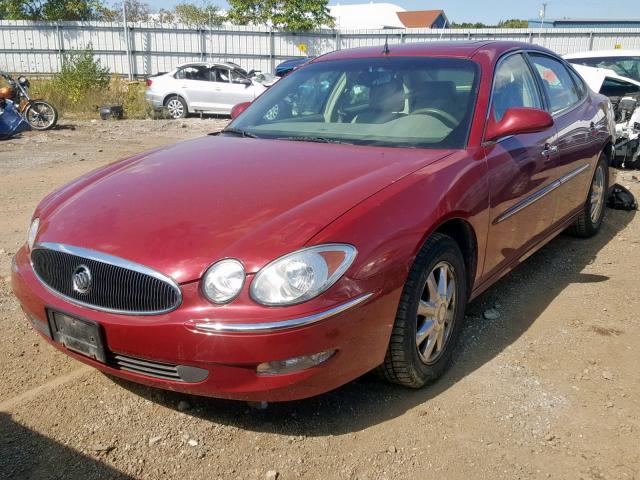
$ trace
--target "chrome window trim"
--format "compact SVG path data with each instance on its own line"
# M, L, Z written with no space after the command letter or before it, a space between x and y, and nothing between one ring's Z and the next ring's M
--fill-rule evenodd
M576 109L586 102L589 95L586 94L579 97L578 101L555 112L552 111L550 103L548 106L547 110L554 119L562 116ZM549 54L550 53L534 50L527 50L527 56L535 55L544 56L558 61L565 69L570 70L569 63L565 59ZM532 65L538 83L542 82L540 74L535 67L535 65ZM548 101L548 97L543 85L540 85L544 95ZM575 81L570 74L571 81L575 86ZM534 63L533 59L529 58L530 63ZM579 73L577 77L581 78ZM574 73L578 73L574 71Z
M589 168L591 164L585 164L554 181L548 185L538 190L524 199L510 207L506 210L494 220L493 225L500 223L541 199L551 192L572 179Z
M330 309L315 314L282 321L255 323L224 323L216 321L196 320L191 320L187 322L187 326L198 331L206 333L267 333L282 330L311 325L346 311L368 300L373 294L367 293Z
M51 293L60 298L73 304L99 311L109 313L135 316L156 315L170 312L176 310L182 303L182 292L177 282L170 277L146 266L115 256L93 250L66 244L51 242L41 242L35 244L32 250L50 250L73 255L118 267L134 271L138 273L153 277L170 285L175 291L177 295L177 300L174 306L170 308L162 310L144 311L132 311L107 308L88 303L83 302L71 297L65 295L52 288L40 277L31 260L31 254L29 254L29 260L32 271L41 284Z

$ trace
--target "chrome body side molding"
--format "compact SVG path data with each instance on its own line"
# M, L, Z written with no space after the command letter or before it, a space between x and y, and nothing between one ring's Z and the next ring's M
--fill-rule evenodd
M497 224L505 220L531 205L556 189L585 171L590 167L590 164L585 164L563 176L546 186L538 190L528 197L510 207L506 210L494 220L493 224Z

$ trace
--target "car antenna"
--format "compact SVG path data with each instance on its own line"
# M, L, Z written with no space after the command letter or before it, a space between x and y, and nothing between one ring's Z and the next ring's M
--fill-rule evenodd
M382 53L385 54L385 55L390 53L390 51L388 43L388 35L386 35L385 38L385 43L383 47Z

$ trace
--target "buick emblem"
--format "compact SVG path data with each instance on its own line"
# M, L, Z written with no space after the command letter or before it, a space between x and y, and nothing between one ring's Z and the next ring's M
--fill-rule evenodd
M92 284L92 280L91 273L88 267L84 265L79 265L74 272L72 277L73 281L73 289L77 292L81 294L86 293L90 289Z

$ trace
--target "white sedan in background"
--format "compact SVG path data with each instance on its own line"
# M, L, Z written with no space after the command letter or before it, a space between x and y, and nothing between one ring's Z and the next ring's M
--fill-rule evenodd
M184 118L190 113L229 114L232 108L236 104L253 100L277 80L275 76L253 71L247 72L238 65L230 62L193 62L180 65L170 72L156 75L147 79L147 89L145 95L146 100L150 103L154 110L159 110L166 107L168 113L171 118Z

